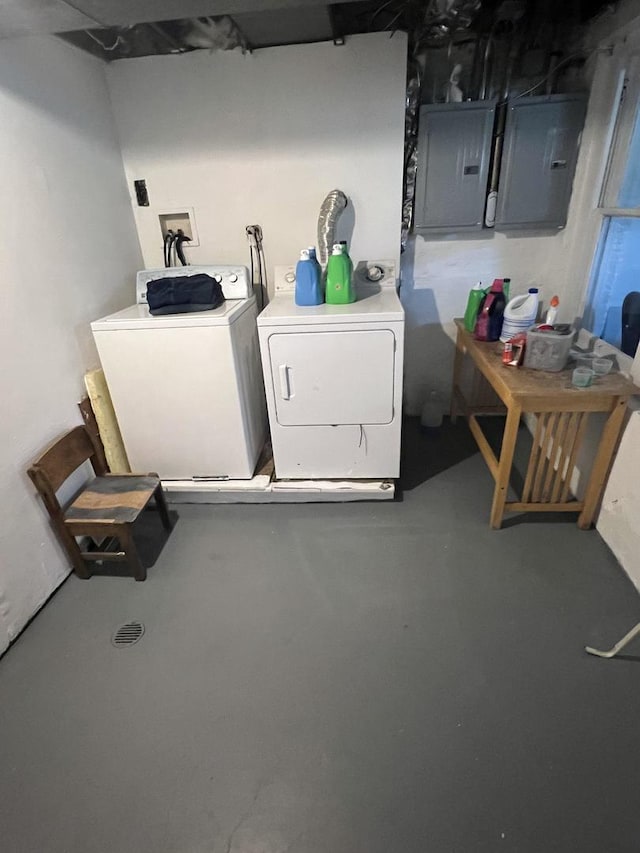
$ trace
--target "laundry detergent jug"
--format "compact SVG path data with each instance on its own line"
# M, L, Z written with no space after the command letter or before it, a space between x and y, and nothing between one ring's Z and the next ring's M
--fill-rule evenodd
M315 248L313 259L310 255L310 249L303 249L300 254L300 258L296 266L295 281L295 303L299 306L311 306L323 304L323 295L322 291L320 267L315 257Z
M530 288L527 294L515 297L509 301L504 310L504 319L500 339L505 343L517 334L526 332L536 322L539 300L537 288Z
M489 292L484 298L480 307L475 326L475 339L482 341L497 341L500 337L502 329L504 311L506 302L503 290L503 283L502 279L495 279Z
M356 296L351 273L351 262L348 256L343 251L342 244L338 243L333 245L332 253L328 260L326 275L326 286L325 301L329 304L347 304L355 302Z

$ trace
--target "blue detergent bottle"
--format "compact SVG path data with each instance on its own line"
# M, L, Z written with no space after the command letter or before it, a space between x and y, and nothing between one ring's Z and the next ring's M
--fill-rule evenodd
M295 276L296 281L295 286L295 304L299 306L312 306L324 303L321 284L320 268L317 260L311 258L308 249L303 249L300 254L300 258L297 264Z
M320 282L321 295L322 297L321 301L324 302L324 289L323 274L322 267L317 259L316 246L309 246L308 249L310 259L314 264L317 270L318 278Z

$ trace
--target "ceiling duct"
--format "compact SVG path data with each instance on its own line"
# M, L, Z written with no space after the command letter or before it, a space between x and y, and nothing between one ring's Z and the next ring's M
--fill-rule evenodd
M434 47L452 38L455 33L470 27L481 7L481 0L434 0L429 5L425 14L423 29L419 35L419 41Z
M271 0L262 11L242 11L232 14L194 16L133 24L109 25L59 33L62 38L108 61L145 56L187 52L198 49L221 51L240 49L244 52L272 46L332 40L336 38L331 10L333 6L320 0L303 3L293 0L292 5L283 5L287 0ZM252 9L255 3L250 1L243 3L236 3L237 7ZM348 7L359 7L366 4L359 0Z
M194 19L182 23L183 31L181 35L181 41L190 48L216 50L231 50L240 47L244 53L248 47L246 38L234 21L229 15L215 18L211 17Z

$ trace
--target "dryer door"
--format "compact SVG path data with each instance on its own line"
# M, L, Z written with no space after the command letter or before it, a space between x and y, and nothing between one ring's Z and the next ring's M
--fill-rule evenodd
M274 334L269 337L269 349L271 369L278 423L284 426L364 424L387 424L393 420L395 336L391 330L285 333Z

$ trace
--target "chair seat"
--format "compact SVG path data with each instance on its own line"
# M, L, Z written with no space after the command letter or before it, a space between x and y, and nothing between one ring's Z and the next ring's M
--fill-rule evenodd
M65 521L95 521L133 523L149 501L159 483L159 479L151 476L121 476L96 477L91 481L66 510L64 515Z

